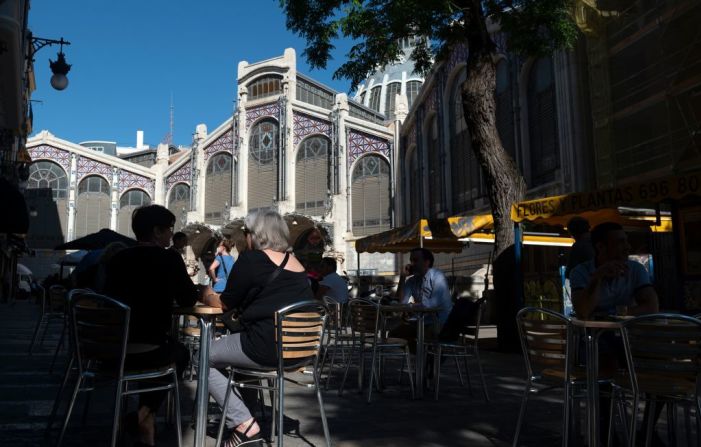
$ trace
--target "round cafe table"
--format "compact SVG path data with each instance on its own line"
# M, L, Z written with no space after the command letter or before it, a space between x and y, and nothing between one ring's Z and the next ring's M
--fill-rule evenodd
M173 315L189 315L197 317L200 329L199 366L197 380L195 433L194 442L194 447L205 447L208 401L208 393L209 351L212 334L211 330L213 322L217 316L223 313L222 309L214 307L201 305L203 306L185 307L176 307L173 311Z

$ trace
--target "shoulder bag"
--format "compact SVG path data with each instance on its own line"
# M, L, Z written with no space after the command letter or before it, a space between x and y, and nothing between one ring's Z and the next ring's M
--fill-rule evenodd
M228 330L232 333L242 332L244 328L240 320L240 317L243 311L277 278L288 262L289 256L287 252L282 262L270 275L262 287L253 287L238 307L225 312L221 316L221 320Z

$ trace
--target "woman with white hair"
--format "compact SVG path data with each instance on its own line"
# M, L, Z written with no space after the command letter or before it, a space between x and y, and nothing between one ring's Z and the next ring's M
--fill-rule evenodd
M229 309L240 309L240 320L243 330L213 341L210 350L209 390L218 404L223 405L228 383L228 378L216 369L232 365L253 368L268 368L277 366L277 356L275 344L274 315L276 311L288 305L313 298L304 267L289 251L289 229L280 215L274 211L262 211L249 214L244 221L244 228L248 249L240 254L229 275L226 288L220 295L212 294L206 298L207 304ZM224 442L224 447L232 447L261 439L260 428L241 398L236 393L232 393L223 414L228 428L233 430L231 437Z

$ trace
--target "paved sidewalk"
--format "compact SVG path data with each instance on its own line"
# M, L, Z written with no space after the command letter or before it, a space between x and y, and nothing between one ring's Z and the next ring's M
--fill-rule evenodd
M434 401L429 391L423 400L410 400L406 377L400 387L397 383L397 374L387 373L387 387L383 393L373 393L373 402L369 406L355 388L355 372L351 370L346 391L342 397L337 396L337 386L343 371L336 369L332 388L324 396L333 444L344 447L365 446L506 446L511 444L524 382L525 374L521 355L499 353L488 349L495 341L486 340L482 351L485 371L492 401L485 403L472 367L474 395L459 385L452 361L446 361L441 382L440 401ZM52 431L50 443L44 437L44 430L63 372L65 352L60 356L53 374L47 372L59 336L57 328L49 332L43 345L31 356L26 355L39 308L29 302L21 301L12 306L0 303L0 446L22 446L54 445L58 430ZM95 446L108 445L110 433L112 400L110 387L98 387L91 399L84 426L82 422L85 396L79 396L64 446L88 445ZM306 390L289 385L287 389L285 414L287 435L284 443L288 446L324 446L316 396ZM559 393L550 393L530 404L521 445L546 447L560 445L561 397ZM184 380L181 394L183 419L189 422L195 393L194 383ZM176 446L173 428L159 422L159 446ZM187 423L184 445L192 445L192 431ZM209 439L208 446L214 446L214 439Z

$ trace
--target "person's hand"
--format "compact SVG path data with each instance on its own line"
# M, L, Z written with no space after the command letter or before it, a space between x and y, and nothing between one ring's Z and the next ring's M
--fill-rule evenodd
M413 275L412 265L410 264L406 264L404 267L402 272L404 276L409 276Z
M617 260L615 261L609 261L600 266L596 271L596 275L601 278L615 278L623 276L628 272L628 266L626 262Z

